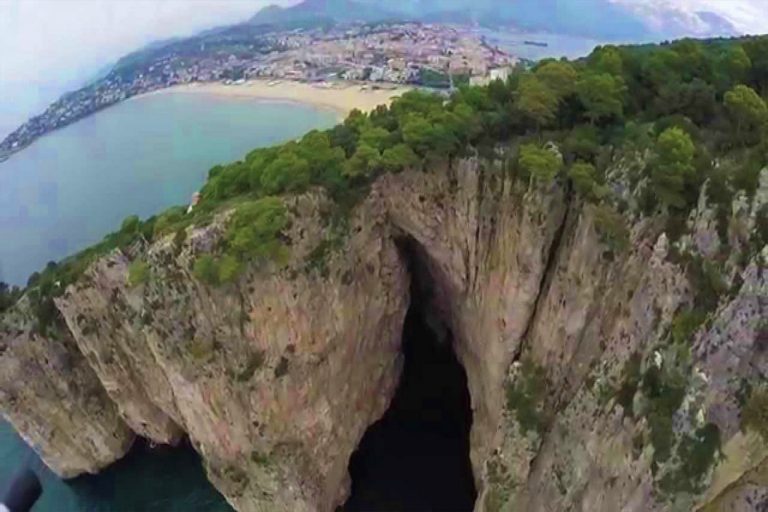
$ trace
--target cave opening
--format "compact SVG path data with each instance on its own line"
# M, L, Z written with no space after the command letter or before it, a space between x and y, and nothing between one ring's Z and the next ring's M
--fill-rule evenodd
M389 408L381 419L368 429L350 460L349 469L352 481L350 497L343 508L344 512L471 512L477 496L469 454L469 437L472 420L472 413L466 374L454 351L452 334L433 307L436 290L435 284L426 266L425 257L414 240L403 240L399 245L411 272L411 300L404 324L401 349L404 359L403 373Z

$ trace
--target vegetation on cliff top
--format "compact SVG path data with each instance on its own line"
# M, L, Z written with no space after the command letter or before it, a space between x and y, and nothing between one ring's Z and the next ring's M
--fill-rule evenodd
M344 122L327 131L312 131L299 140L251 152L241 161L212 168L202 192L202 202L188 215L179 206L142 222L133 217L103 242L30 278L29 289L43 328L50 320L52 299L77 278L93 259L116 247L125 247L141 238L149 240L171 233L183 241L185 227L207 223L216 211L233 208L247 212L235 216L234 226L228 232L224 252L196 270L210 282L232 281L247 263L285 255L275 218L263 219L265 232L236 220L270 203L274 215L281 195L301 193L311 187L323 187L344 211L365 195L369 186L380 174L414 168L443 168L457 158L473 155L506 159L515 177L540 184L557 180L570 183L584 200L595 204L597 224L602 239L613 253L626 250L628 238L625 220L628 215L664 216L673 240L683 234L686 215L696 203L703 183L712 183L710 198L725 213L737 189L755 193L760 169L766 166L768 113L763 97L768 91L768 37L737 40L682 41L656 46L598 48L587 58L575 62L544 60L531 69L518 69L506 82L496 81L485 87L462 87L448 99L423 92L409 92L388 107L382 105L368 115L354 110ZM629 176L629 183L616 183L608 173L620 158L631 152L652 156ZM763 226L753 237L752 252L768 235ZM723 234L723 254L729 243ZM718 222L727 223L727 215L722 214Z

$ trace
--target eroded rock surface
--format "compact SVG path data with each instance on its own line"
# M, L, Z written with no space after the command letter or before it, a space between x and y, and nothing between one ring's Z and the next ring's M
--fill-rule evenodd
M765 443L756 433L744 432L739 417L741 380L758 381L768 373L765 342L768 295L764 260L758 255L736 275L707 322L692 334L689 352L681 355L669 349L670 334L698 299L685 263L674 258L677 248L653 219L631 221L628 248L610 248L603 238L595 207L583 203L562 187L515 179L503 163L466 159L438 172L409 172L381 177L352 215L343 244L327 253L317 250L333 236L326 199L314 193L288 200L291 224L284 237L291 255L286 265L253 267L235 284L212 288L197 280L191 271L196 256L216 249L227 221L225 214L206 227L188 230L183 243L173 237L100 260L56 302L68 328L59 344L30 335L16 316L6 316L0 369L3 411L52 466L67 475L98 469L124 453L133 432L165 444L187 434L204 459L211 481L240 511L333 511L348 494L347 461L366 429L385 412L397 384L401 369L400 336L409 300L410 273L420 272L430 285L427 323L437 332L451 330L457 355L466 370L473 411L471 458L479 494L476 511L589 511L756 510L754 503L764 503ZM664 367L680 372L680 404L669 418L672 434L668 457L659 458L659 436L646 377ZM722 455L691 481L677 451L690 439L716 428ZM61 437L52 437L38 418L54 407L53 396L71 396L76 403L87 395L92 401L78 409L93 432L75 432L74 422L56 421ZM515 389L535 376L546 389L523 417ZM699 234L693 245L717 252L717 244L701 242L713 224L704 199L693 219ZM22 396L15 383L22 365L32 365L41 376L40 390ZM144 284L128 286L128 267L139 257L148 264L151 278ZM75 368L39 364L65 350ZM746 239L734 231L750 223L734 208L732 243Z

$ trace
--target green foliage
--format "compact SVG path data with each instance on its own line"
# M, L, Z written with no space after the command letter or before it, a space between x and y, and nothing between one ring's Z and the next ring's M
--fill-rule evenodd
M226 235L227 251L242 261L252 261L261 262L269 260L281 262L287 258L287 250L280 238L281 232L288 226L287 212L282 200L276 197L267 197L262 199L244 204L238 207L230 221Z
M250 152L243 160L213 167L201 192L202 201L187 215L185 206L178 206L144 221L132 216L99 244L39 273L27 287L41 329L55 328L59 320L52 300L77 279L92 261L116 248L124 249L142 240L174 233L175 254L180 252L187 227L209 223L216 213L279 195L301 193L311 187L323 187L341 211L348 212L381 173L420 168L432 171L452 165L455 157L473 155L494 158L521 145L515 179L528 178L549 184L565 167L576 191L599 206L596 223L602 239L615 251L625 246L629 235L620 215L610 205L634 215L655 215L660 202L668 213L671 225L682 226L703 182L710 179L713 202L717 203L720 233L726 241L727 214L735 189L745 189L750 196L756 192L759 170L768 163L763 139L768 113L763 97L768 93L768 37L700 42L688 40L655 46L597 48L588 58L573 62L543 60L531 70L517 69L506 82L496 81L485 87L462 86L450 97L414 90L368 114L355 110L339 125L327 131L312 131L299 140ZM263 217L253 229L235 218L212 263L219 282L233 282L248 262L285 258L287 252L278 230L265 228ZM705 285L703 297L695 309L704 311L721 290L711 265L698 264L690 273ZM621 183L606 183L614 177L609 170L633 152L644 154L650 149L654 159L649 166L628 165L629 190ZM753 256L765 239L759 226L768 223L768 216L760 214L748 250ZM562 149L562 159L540 146L550 140ZM0 294L0 309L19 294ZM658 135L655 145L651 139L654 129Z
M185 215L186 211L185 207L180 206L170 208L157 217L154 226L153 238L156 238L170 231L173 226L181 222Z
M543 183L551 183L555 178L562 168L563 164L562 157L554 151L534 144L527 144L520 147L519 163L522 169L534 179Z
M693 336L698 329L706 321L706 315L700 311L693 310L678 312L673 319L671 330L672 342L676 344L691 344Z
M516 106L523 114L534 122L537 127L541 127L547 125L555 119L558 107L558 97L542 80L535 76L531 75L526 75L521 81L517 93L517 97Z
M570 167L568 175L572 182L577 193L589 201L596 202L606 196L609 192L606 187L600 184L598 180L598 174L596 169L593 164L582 162L577 162Z
M579 125L569 132L564 143L564 150L571 160L582 160L586 162L593 162L600 150L600 140L598 131L595 127L584 125Z
M763 99L759 96L755 90L745 85L738 85L724 95L724 103L726 108L732 117L736 125L737 135L746 142L746 138L743 137L744 130L756 130L761 132L768 121L768 107Z
M688 279L695 293L694 297L694 309L702 314L706 314L715 310L719 303L720 297L728 291L727 285L723 279L717 266L714 262L704 259L697 255L690 256L685 266Z
M585 116L593 124L606 119L623 117L623 99L626 89L621 78L607 73L588 73L579 80L576 87L578 96L585 110Z
M381 165L385 171L395 173L418 166L421 162L420 158L416 154L407 144L400 143L384 151L381 156Z
M690 370L690 353L687 348L672 345L668 350L657 349L658 353L663 354L661 364L657 365L655 361L650 363L643 374L640 387L646 400L645 408L642 412L646 419L650 430L650 440L654 448L654 467L668 460L672 454L676 441L672 420L675 412L679 409L683 402L688 384L688 377Z
M433 130L432 126L428 119L415 115L410 115L406 118L402 128L402 133L403 141L417 153L423 156L430 152Z
M357 147L355 154L347 161L343 171L343 175L348 178L354 180L363 181L373 176L382 164L381 159L381 154L377 148L362 144Z
M633 406L634 398L639 387L642 375L641 370L642 359L640 355L635 352L625 364L622 374L621 384L616 396L618 403L622 406L625 416L633 417L634 413Z
M539 80L543 84L559 98L563 98L571 94L575 91L575 84L578 76L576 70L570 63L562 61L549 60L540 64L535 71L535 75Z
M613 253L621 253L628 249L630 233L623 216L611 207L607 205L598 205L593 208L595 227L601 242L607 246Z
M660 135L657 142L655 159L651 166L651 181L654 191L663 204L669 207L683 208L686 203L683 193L694 172L693 159L695 151L695 146L689 135L679 128L675 127L666 130Z
M260 179L261 189L265 194L270 195L278 194L286 192L301 192L307 189L311 179L310 168L308 161L298 156L294 151L288 150L284 150L279 156L263 169Z
M524 359L521 364L519 375L515 380L507 385L507 406L508 410L515 412L521 434L525 435L532 431L541 435L546 427L547 421L545 408L545 402L548 392L548 383L544 369L529 359Z
M687 435L678 443L677 454L680 464L664 476L659 483L661 490L668 495L687 493L692 494L701 492L704 478L714 463L721 450L721 438L719 429L715 424L710 423L696 430L693 435Z
M621 76L623 73L623 59L619 50L613 46L606 46L602 47L598 47L589 57L591 68L601 73L609 74L615 76Z
M193 275L202 282L211 286L217 286L219 283L219 265L212 255L208 254L204 254L196 259L193 268Z
M243 270L243 266L239 259L233 255L227 254L223 256L218 264L218 281L223 284L232 284L236 282L240 276Z
M17 286L11 286L4 282L0 281L0 315L16 303L23 293L22 289Z
M150 278L150 267L144 260L134 260L128 267L128 282L129 286L134 287L148 282Z
M741 414L742 428L745 430L751 430L756 432L761 435L764 440L768 443L768 385L764 385L753 387L745 404L742 409Z

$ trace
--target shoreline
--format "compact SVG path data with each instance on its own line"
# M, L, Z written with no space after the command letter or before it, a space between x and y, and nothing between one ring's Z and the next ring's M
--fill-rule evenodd
M238 84L225 84L218 82L207 82L177 85L134 96L131 99L154 95L179 93L180 94L199 94L280 102L299 103L335 112L340 122L353 110L357 109L368 112L383 104L389 104L395 98L410 90L410 87L401 86L385 89L372 89L370 85L351 82L334 82L323 86L289 80L269 80L257 79Z
M338 122L342 122L353 109L357 109L368 112L383 104L390 104L391 100L414 88L402 85L388 84L391 88L381 88L373 89L370 84L340 81L321 86L292 80L277 80L257 79L238 84L227 85L220 82L200 82L170 86L138 94L106 106L68 124L49 131L30 140L28 144L14 148L8 151L0 151L0 164L49 134L116 105L147 96L173 93L209 95L227 97L235 97L265 101L297 103L331 111L335 113Z

